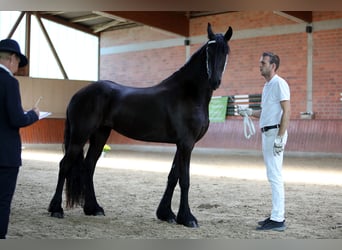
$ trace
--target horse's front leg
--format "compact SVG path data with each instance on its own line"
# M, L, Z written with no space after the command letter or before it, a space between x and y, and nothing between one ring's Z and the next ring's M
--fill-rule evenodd
M179 148L180 152L179 161L178 160L180 174L179 178L179 182L181 193L179 210L177 216L177 223L182 224L188 227L197 228L198 224L197 220L193 214L192 214L189 206L188 197L190 185L190 172L189 174L190 166L190 160L193 146L184 146Z
M173 162L172 167L168 176L168 180L166 189L158 207L156 214L158 219L169 222L170 223L176 223L176 217L172 210L171 206L172 198L174 191L175 187L177 184L179 177L179 172L178 155L178 150L177 149Z

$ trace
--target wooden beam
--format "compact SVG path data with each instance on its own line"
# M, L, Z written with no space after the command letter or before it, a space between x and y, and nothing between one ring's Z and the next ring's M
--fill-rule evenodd
M113 21L107 22L108 23L92 26L92 27L94 31L95 32L97 33L107 29L118 24L121 21L114 20Z
M13 26L8 35L7 38L12 38L12 37L19 25L22 19L26 13L25 11L22 11L18 18L16 22Z
M61 61L55 48L49 36L47 31L46 30L44 25L39 14L40 13L36 13L35 15L37 19L39 25L45 37L52 52L61 71L63 75L64 79L68 79L67 73L66 72Z
M312 11L274 11L274 13L275 13L282 16L292 20L299 23L301 22L312 23Z
M31 12L26 12L26 23L25 46L25 54L28 60L28 62L30 62L31 56ZM30 68L30 63L28 63L24 68L25 70L23 75L25 76L29 76Z
M59 24L76 29L77 30L99 37L99 34L96 34L94 31L87 27L79 24L77 23L73 23L69 20L67 20L58 16L54 16L50 14L44 14L44 12L37 12L39 15L39 17L46 19Z
M107 16L111 14L115 20L115 17L119 17L160 29L186 37L189 37L190 33L189 22L189 18L179 13L168 11L102 11Z
M81 22L91 20L97 19L102 17L101 16L94 14L90 14L92 15L86 15L70 19L70 22L75 23Z
M30 43L29 39L30 35L30 13L28 12L23 11L20 15L15 24L10 32L8 36L8 38L11 38L16 30L25 14L26 14L26 24L25 45L25 52L23 52L26 56L28 60L28 63L30 60ZM17 76L29 76L29 66L30 64L29 63L25 66L20 68L18 68L18 71L14 74Z

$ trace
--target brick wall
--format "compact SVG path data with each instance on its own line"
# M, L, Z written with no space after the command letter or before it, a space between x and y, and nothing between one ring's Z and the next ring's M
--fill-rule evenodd
M263 51L273 51L279 55L281 60L278 74L287 80L291 90L292 108L292 119L299 118L299 112L306 110L306 103L303 95L306 91L306 61L293 65L293 58L305 58L306 53L305 49L306 39L305 34L286 35L275 37L266 37L249 39L235 40L231 41L231 49L232 51L227 69L221 86L214 95L224 95L247 94L261 93L265 80L260 74L259 69L259 60L260 56ZM291 43L291 50L287 49Z
M207 23L209 22L213 25L214 32L224 32L229 24L231 26L236 30L242 30L260 28L267 26L284 25L289 24L293 24L293 21L274 14L270 11L244 11L238 12L227 13L216 15L204 17L199 17L191 20L190 32L192 36L201 35L206 31Z
M300 112L307 112L307 67L308 35L305 30L305 23L300 29L293 32L285 30L300 24L269 11L242 11L192 19L190 27L191 55L206 41L206 30L208 21L212 24L214 32L225 32L228 26L232 26L235 32L230 43L231 49L228 66L223 78L221 86L213 95L226 95L256 93L260 93L265 80L260 75L258 65L260 54L264 51L272 51L280 55L281 63L278 73L287 80L290 86L292 95L291 99L292 113L291 119L300 119ZM313 110L316 114L316 119L342 119L342 103L339 99L339 94L342 90L342 31L341 27L337 29L326 28L322 30L315 31L315 22L342 19L342 12L314 12L313 17L314 21L313 44L312 92ZM180 45L164 48L157 48L121 53L101 55L100 66L100 79L110 79L127 85L142 86L150 86L159 82L171 74L183 65L186 57L185 46ZM161 41L177 38L177 36L147 27L143 26L130 29L107 32L101 36L101 48L126 44L133 44L137 45L153 41ZM261 35L253 34L259 30L272 27L276 30ZM191 42L195 36L202 36L201 42ZM235 37L238 32L245 32L244 38ZM279 31L284 34L275 35Z
M178 46L178 47L155 49L153 49L146 51L128 52L123 55L121 54L108 55L101 57L101 79L108 79L125 85L132 86L145 87L154 85L169 76L174 72L176 67L180 67L184 64L185 56L185 50L184 46Z
M336 30L321 31L314 34L314 41L315 45L313 61L313 98L314 108L317 118L328 119L342 119L342 101L340 101L342 90L342 30L334 29Z
M113 31L101 34L101 52L108 48L116 48L123 45L131 45L137 48L126 51L111 53L101 53L100 68L100 78L109 79L128 85L141 86L150 86L158 83L180 68L185 62L185 58L193 53L207 40L206 35L207 22L211 22L214 32L224 33L231 25L234 30L233 38L230 42L231 52L228 64L219 89L215 91L213 95L225 95L261 93L264 81L258 69L260 56L263 51L273 51L280 56L281 61L278 74L287 80L291 89L291 106L292 110L290 130L292 134L289 149L294 151L335 152L342 152L342 132L339 128L342 120L342 103L339 98L342 88L342 12L313 12L313 34L306 33L306 24L296 22L276 14L271 11L243 11L196 18L191 20L190 29L190 52L182 43L182 38L165 32L143 26L125 30ZM224 123L211 125L207 134L198 146L211 147L220 146L230 148L255 149L259 147L259 142L255 143L245 142L241 134L241 121L237 118L230 118ZM300 113L307 111L311 104L315 115L315 121L301 120ZM110 138L109 143L117 143L117 139L122 143L138 143L134 141L125 139L113 132ZM165 40L174 42L175 46L163 47L155 43L155 47L144 49L146 45L158 41L162 44ZM312 47L312 69L307 58ZM218 134L225 135L229 141L216 139ZM325 136L327 127L333 132L331 136ZM313 40L310 48L310 36ZM312 83L308 80L312 75ZM259 140L258 136L253 140ZM323 145L318 147L312 145Z
M292 112L289 133L288 151L342 153L342 102L340 101L342 89L342 12L313 12L312 55L312 107L316 115L315 120L300 120L300 112L307 111L308 75L308 35L305 30L306 24L297 23L270 11L242 11L192 19L190 26L190 49L183 45L186 38L145 26L102 33L100 41L101 52L100 61L100 78L112 80L126 85L142 87L155 85L180 68L185 62L186 58L196 51L207 40L206 35L207 22L211 23L214 31L223 33L227 30L228 26L232 26L234 30L233 38L230 42L231 52L228 64L219 89L215 91L213 95L228 95L261 93L264 81L260 75L258 66L260 54L266 50L275 52L280 56L281 64L278 73L288 81L291 89L291 102ZM252 140L245 140L243 136L241 117L230 118L223 123L211 124L205 137L197 144L201 147L211 147L243 149L260 149L260 132ZM45 119L33 126L21 130L23 143L55 143L62 142L64 120ZM145 144L119 135L114 130L107 143L124 144ZM255 124L258 129L257 120Z
M144 26L142 27L138 27L110 32L106 32L101 35L100 44L100 48L133 44L139 49L122 53L110 53L106 55L101 55L100 60L100 79L107 79L130 86L135 86L142 87L151 86L156 84L170 75L177 69L183 65L185 61L185 46L178 46L162 48L141 49L141 44L145 44L149 42L162 41L178 38L178 36Z

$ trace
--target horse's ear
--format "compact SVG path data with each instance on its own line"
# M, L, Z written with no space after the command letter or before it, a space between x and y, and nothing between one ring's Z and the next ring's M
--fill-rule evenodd
M207 27L208 39L210 40L214 40L215 39L215 35L212 30L211 25L209 22Z
M230 26L229 28L225 34L224 37L226 41L229 41L231 39L233 32L232 28Z

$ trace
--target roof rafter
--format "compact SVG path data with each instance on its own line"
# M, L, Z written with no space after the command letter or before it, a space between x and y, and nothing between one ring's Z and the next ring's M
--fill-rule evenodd
M190 36L190 25L189 18L185 15L183 15L177 12L167 11L103 11L102 13L113 16L113 18L119 17L150 26L157 28L186 37Z
M308 23L312 23L312 11L274 11L274 13L289 19L299 23L304 22Z
M120 21L114 20L109 22L108 22L104 24L96 25L92 26L92 28L96 34L97 33L100 32L116 25L119 23L120 23Z
M78 22L82 22L90 20L98 19L102 17L101 16L94 14L89 14L91 15L86 15L70 19L70 22L76 23Z
M68 20L58 16L49 14L45 14L41 12L37 12L38 15L43 18L60 24L69 27L79 30L92 35L99 36L100 34L95 33L92 29L83 25L77 23L73 23Z

